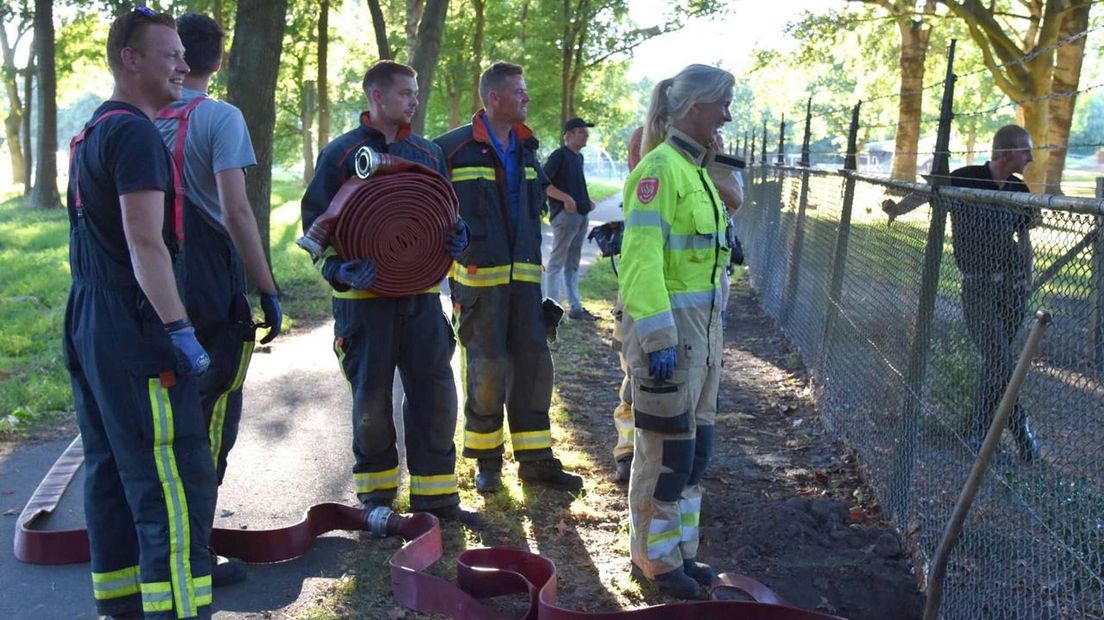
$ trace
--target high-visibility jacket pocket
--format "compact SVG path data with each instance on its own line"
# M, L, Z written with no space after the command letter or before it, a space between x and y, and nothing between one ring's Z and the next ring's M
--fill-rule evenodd
M691 432L692 419L690 412L690 402L687 383L688 371L684 369L676 370L668 381L657 381L649 377L646 369L633 369L633 392L632 397L634 416L634 425L638 428L661 433L674 434Z

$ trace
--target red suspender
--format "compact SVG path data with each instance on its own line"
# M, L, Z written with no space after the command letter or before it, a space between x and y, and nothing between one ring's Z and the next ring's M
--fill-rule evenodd
M174 191L174 228L177 234L178 240L183 241L184 234L183 227L183 205L185 194L185 189L183 181L185 144L190 114L195 107L208 97L202 94L181 107L170 107L162 109L158 115L158 119L178 119L178 125L172 155L172 168Z
M74 162L77 148L85 139L90 131L100 122L110 117L124 115L129 115L140 116L132 111L121 109L115 109L106 112L93 119L77 134L71 138L70 145L70 162ZM83 209L83 200L79 190L79 166L73 166L73 186L75 194L75 204L78 212Z

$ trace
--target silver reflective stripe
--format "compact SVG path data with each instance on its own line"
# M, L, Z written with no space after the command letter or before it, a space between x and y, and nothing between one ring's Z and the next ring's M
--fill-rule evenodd
M626 217L625 222L626 228L637 227L646 227L661 228L665 237L669 234L670 226L667 222L663 221L660 212L656 210L639 210L630 212Z
M659 314L643 319L638 320L634 318L635 327L638 334L643 337L656 331L667 328L674 328L675 325L672 313L668 310Z
M719 303L719 292L715 290L706 290L708 291L688 292L679 292L670 294L670 301L672 309L708 308L715 303Z
M706 250L715 248L717 245L717 235L713 233L708 234L669 234L667 241L667 248L670 250Z

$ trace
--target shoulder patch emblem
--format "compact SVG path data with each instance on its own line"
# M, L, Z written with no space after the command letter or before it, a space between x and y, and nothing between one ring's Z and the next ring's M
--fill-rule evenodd
M651 202L657 196L659 185L659 178L649 177L640 180L638 184L636 193L638 198L641 202L646 204Z

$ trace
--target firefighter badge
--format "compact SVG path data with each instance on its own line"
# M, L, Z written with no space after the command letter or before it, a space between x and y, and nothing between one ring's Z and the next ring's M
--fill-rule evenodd
M640 180L638 184L636 194L641 203L648 204L657 196L659 185L659 178L649 177Z

